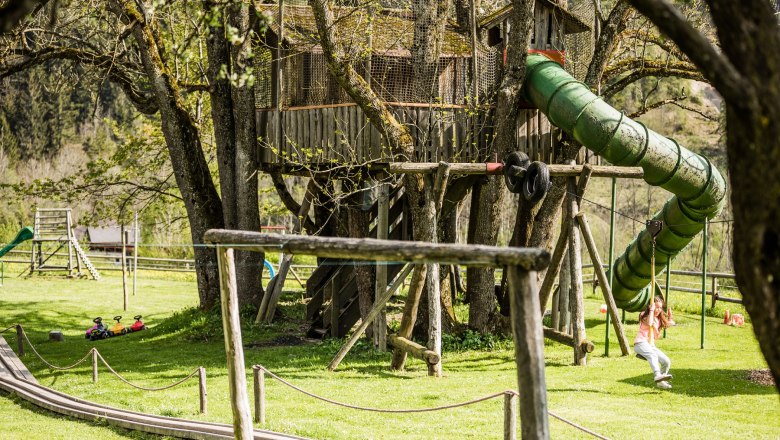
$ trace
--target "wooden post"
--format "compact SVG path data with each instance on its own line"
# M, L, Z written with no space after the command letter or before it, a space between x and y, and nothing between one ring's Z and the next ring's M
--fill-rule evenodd
M518 391L520 396L519 407L521 423L521 438L526 439L548 439L550 435L549 427L544 364L542 325L538 295L535 284L535 274L524 270L516 266L507 266L510 299L511 317L518 382Z
M600 288L608 307L608 312L617 336L621 350L622 355L626 356L630 354L629 343L624 331L612 293L608 279L601 263L601 260L597 250L595 241L593 237L586 217L583 212L579 212L576 217L578 223L591 258L594 268L594 272L598 279Z
M23 357L25 353L24 352L24 347L23 330L21 325L17 323L16 328L17 351L19 357Z
M472 66L472 95L473 105L476 107L479 103L479 81L477 49L478 48L477 39L477 24L476 5L475 7L476 0L470 0L469 4L470 8L470 18L469 22L471 43Z
M564 333L571 334L571 308L570 304L571 288L571 266L568 246L564 254L561 266L559 278L559 295L560 317L558 330ZM569 241L568 236L568 232L562 230L561 235L566 238L567 244ZM567 217L566 225L568 226L569 222Z
M128 310L128 302L129 300L128 295L127 276L126 253L127 238L126 235L124 225L120 226L122 244L121 251L121 264L122 276L123 298L123 310L126 311Z
M268 287L262 300L255 322L257 324L263 321L267 323L271 323L273 319L277 303L285 283L286 277L292 263L293 253L286 253L283 256L273 284L269 283ZM316 190L316 183L314 179L310 179L293 226L292 234L299 234L303 227L304 220L308 214L311 204L312 199Z
M199 390L200 414L207 414L207 399L206 376L206 372L205 367L201 366L198 371L199 381Z
M255 414L254 421L262 425L265 425L265 375L264 368L259 365L253 365L253 380L254 398Z
M406 338L411 337L412 332L416 318L419 302L423 288L424 282L427 272L427 265L423 264L419 264L414 267L410 286L415 286L414 291L410 287L404 307L400 326L397 335ZM393 357L391 363L391 368L395 370L399 370L403 369L406 358L406 352L396 348L393 353Z
M704 223L704 227L702 235L702 267L701 290L701 323L700 348L704 350L705 344L705 312L706 290L706 282L708 267L707 269L708 257L708 233L709 219L705 218Z
M712 290L711 292L712 296L711 309L714 309L719 296L718 291L718 286L717 277L713 276L712 277Z
M577 199L571 194L576 194L576 185L574 176L568 179L568 186L569 194L567 198L567 213L569 220L569 230L567 231L569 238L569 255L571 279L570 306L572 313L572 336L577 343L574 348L574 365L585 365L587 360L587 353L581 350L579 343L586 339L586 335L584 319L584 304L583 291L582 268L581 246L579 232L574 217L578 213Z
M560 283L559 287L555 289L552 296L551 311L551 327L555 329L559 329L560 321L560 309L559 311L560 303Z
M384 309L386 303L399 287L403 284L413 267L411 264L407 264L400 274L394 280L392 285L384 291L382 297L376 299L372 308L368 313L365 320L363 320L347 342L342 346L329 365L327 370L334 371L349 351L361 336L366 329Z
M276 108L277 116L275 121L275 130L277 146L277 150L279 154L285 150L284 145L285 140L283 131L282 112L283 101L282 97L283 89L283 77L284 71L283 66L285 59L283 49L285 35L284 20L284 0L279 0L278 11L278 32L276 56L276 65L277 69L276 76L276 80L274 84L276 100Z
M441 357L442 351L442 321L441 316L442 312L439 269L441 265L437 262L429 265L426 280L426 284L428 296L428 313L429 323L428 348L433 351L440 357L437 363L428 365L428 376L442 377ZM451 169L450 163L440 162L433 184L434 212L435 217L432 221L432 239L438 242L437 219L442 206Z
M387 351L387 323L384 305L388 299L382 300L387 289L387 262L377 262L376 269L375 294L375 303L380 305L379 313L373 321L374 346L381 352ZM377 208L376 239L388 239L389 229L389 184L385 183L380 183L377 204Z
M544 309L551 295L555 279L558 275L568 246L567 234L562 231L568 230L568 225L569 219L564 215L563 217L561 233L554 249L550 264L544 277L540 290L540 299L541 313L544 313Z
M336 284L335 279L335 275L328 283L329 289L331 293L331 337L335 338L339 338L339 321L341 304L340 299L339 292L339 288Z
M233 250L218 244L217 249L220 280L220 290L221 310L224 335L231 403L233 415L233 423L235 438L242 440L249 440L253 438L253 429L246 383L244 359L235 271Z
M67 263L68 271L68 277L73 277L73 244L72 237L73 239L72 221L71 212L69 209L66 213L66 222L68 242L67 244L68 248L68 265Z
M441 330L441 303L440 290L439 267L438 263L429 264L426 280L426 285L428 292L428 305L429 323L428 348L437 354L439 358L438 362L428 365L428 376L442 377L441 350L441 339L442 335Z
M412 355L414 357L424 361L428 364L430 372L431 367L441 363L440 355L434 351L429 349L426 347L406 338L395 335L388 335L388 341L394 348L402 350L408 354Z
M504 440L516 440L517 436L516 433L516 414L517 394L511 390L504 393Z
M97 349L93 347L91 351L92 353L92 358L91 356L92 364L92 379L93 383L97 383L98 379L98 353Z
M139 227L138 212L136 211L134 215L134 226L133 230L134 232L133 247L134 245L133 254L133 296L137 295L136 294L138 259L139 233Z
M564 333L549 327L543 326L543 334L545 338L555 341L573 348L575 346L575 342L573 338L570 334ZM579 344L582 350L588 353L592 353L595 348L592 342L587 340L582 340Z

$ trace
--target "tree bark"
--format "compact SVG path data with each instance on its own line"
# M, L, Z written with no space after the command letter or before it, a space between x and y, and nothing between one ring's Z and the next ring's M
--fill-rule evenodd
M237 2L228 8L230 26L234 27L242 38L231 46L232 73L239 76L231 88L233 117L236 143L233 167L233 176L235 180L237 229L259 232L260 224L258 198L258 176L259 164L255 110L254 82L249 79L253 75L252 56L252 46L254 21L252 11L255 9L245 2ZM264 253L256 252L236 251L236 274L239 302L242 306L250 304L257 306L262 298L261 276L263 268Z
M780 206L776 202L780 193L780 176L774 168L780 159L780 53L776 50L780 45L780 32L770 2L755 0L736 2L720 0L708 0L711 15L717 29L721 52L700 34L669 1L631 0L633 5L656 24L662 32L671 38L712 83L724 98L726 105L727 149L734 221L734 242L733 257L737 281L763 354L772 372L776 388L780 391L780 275Z
M518 116L518 104L525 73L526 56L530 38L530 32L533 21L535 0L514 0L510 19L510 44L507 49L507 61L497 95L497 103L495 113L495 136L487 159L502 158L515 148L516 121ZM496 245L500 214L506 191L502 176L487 176L487 182L480 188L476 200L472 198L472 210L477 209L476 214L472 218L474 222L472 239L474 244ZM469 327L480 332L490 332L491 315L496 311L496 295L494 273L493 269L467 268L467 295L469 299Z
M172 73L164 61L163 49L146 17L131 3L117 3L113 5L125 22L136 22L132 29L145 72L159 107L163 134L165 139L177 184L182 194L190 225L190 230L195 250L196 271L200 304L201 308L210 308L219 301L219 275L217 269L217 259L214 250L203 246L203 235L208 229L223 228L224 224L221 202L213 182L201 145L198 130L186 108Z
M230 73L242 74L246 72L251 60L251 25L247 7L236 5L225 6L208 0L204 5L205 11L216 17L210 23L207 41L209 91L211 100L212 113L225 227L230 229L259 230L259 211L257 197L257 171L259 164L257 159L256 132L254 112L254 89L248 82L231 84ZM263 254L258 253L235 251L236 277L240 305L258 304L263 295L260 280ZM226 34L227 22L245 38L236 45L229 44Z
M361 319L365 319L367 315L373 306L375 289L375 266L364 261L355 261L354 269ZM346 228L348 232L348 236L356 238L364 238L368 236L369 226L369 217L370 211L362 210L362 205L363 191L357 191L354 195L349 198L346 209L341 208L346 218ZM370 339L373 337L373 329L370 325L366 330L366 337ZM357 182L358 188L361 184Z
M619 40L620 35L625 29L633 10L627 0L619 0L615 5L604 23L602 23L602 27L595 46L593 56L584 80L587 85L598 90L600 85L603 74L614 51Z

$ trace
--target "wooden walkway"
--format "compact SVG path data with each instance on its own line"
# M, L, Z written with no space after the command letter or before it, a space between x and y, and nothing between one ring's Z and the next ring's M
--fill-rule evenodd
M0 389L12 393L37 406L64 415L84 420L106 422L114 426L172 437L192 439L230 439L234 438L232 425L196 421L147 414L120 409L83 400L40 385L12 350L3 337L0 335ZM255 429L253 439L260 440L302 439L299 437Z

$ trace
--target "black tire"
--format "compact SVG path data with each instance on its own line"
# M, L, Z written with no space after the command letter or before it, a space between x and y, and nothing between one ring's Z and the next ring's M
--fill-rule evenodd
M510 192L515 193L522 193L523 189L523 178L511 175L510 172L513 166L524 168L528 168L530 161L528 157L525 153L515 151L508 154L504 161L504 172L505 182Z
M531 203L535 203L539 201L545 196L551 185L549 170L546 164L542 162L536 161L529 165L523 180L522 191L524 198Z

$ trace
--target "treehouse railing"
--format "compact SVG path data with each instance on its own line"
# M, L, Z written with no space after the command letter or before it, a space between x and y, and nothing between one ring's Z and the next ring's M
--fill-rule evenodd
M379 132L368 120L357 104L338 104L323 106L289 107L283 110L281 124L283 142L280 149L277 129L278 110L261 108L256 111L261 163L266 164L290 163L304 165L358 165L374 162L384 163L398 161L421 162L435 162L444 161L453 163L499 161L504 158L489 157L490 145L493 134L492 112L485 108L476 109L458 105L434 105L407 103L388 103L399 122L407 126L415 141L415 157L393 159L391 152ZM533 108L524 108L519 110L516 126L516 150L525 153L532 159L555 164L555 129L544 114ZM584 149L576 162L600 165L600 158Z

